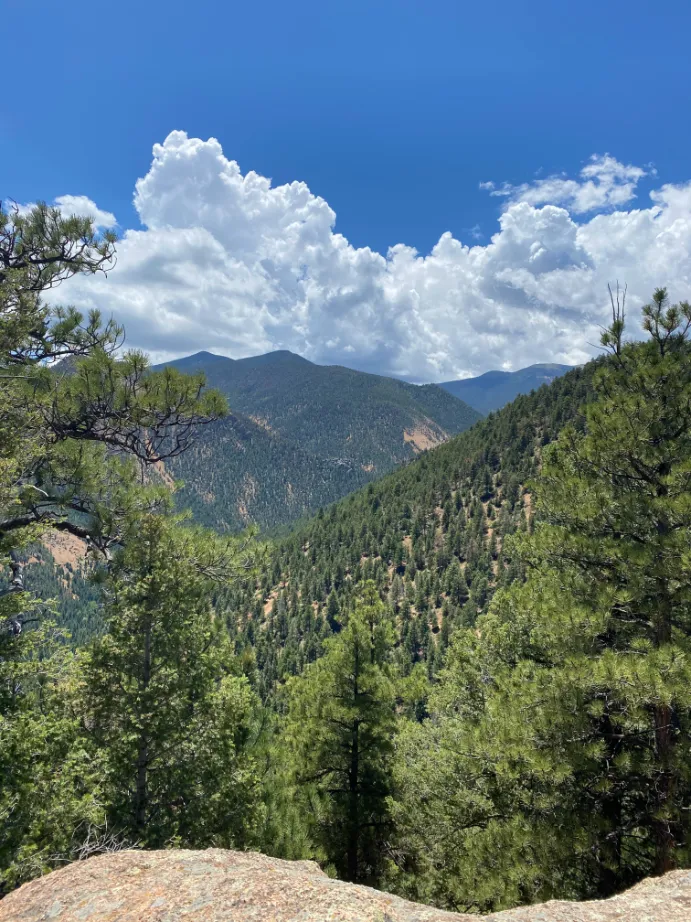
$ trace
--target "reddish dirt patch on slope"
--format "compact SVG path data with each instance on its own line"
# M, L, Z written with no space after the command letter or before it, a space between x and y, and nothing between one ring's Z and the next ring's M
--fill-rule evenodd
M61 566L69 565L74 568L78 567L84 561L87 551L87 544L79 538L67 533L50 531L43 536L42 543L51 554L57 564Z
M404 430L403 434L404 442L411 445L412 449L417 453L427 450L436 446L447 440L447 435L440 429L432 425L428 425L424 423L418 423L414 428Z

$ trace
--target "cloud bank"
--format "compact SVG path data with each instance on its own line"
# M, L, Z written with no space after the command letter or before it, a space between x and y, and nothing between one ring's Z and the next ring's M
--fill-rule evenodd
M504 198L498 229L487 245L467 244L444 232L428 256L399 243L384 256L367 248L355 248L335 230L336 216L326 201L300 182L273 187L270 180L251 171L243 175L237 163L226 158L217 139L203 141L176 130L153 149L153 160L147 175L137 181L134 200L144 230L127 230L118 245L118 267L107 277L75 278L59 289L59 298L83 308L96 307L126 324L129 345L147 350L157 361L204 349L238 358L285 347L321 364L343 364L364 370L432 382L481 373L491 368L516 368L540 361L579 363L591 357L608 314L607 282L627 281L631 308L644 302L656 286L667 285L673 298L691 296L691 184L658 186L643 207L633 207L638 183L655 172L620 163L609 155L592 158L575 179L557 175L518 186L483 184L490 194ZM102 227L114 226L116 218L83 196L62 196L61 208L91 214Z

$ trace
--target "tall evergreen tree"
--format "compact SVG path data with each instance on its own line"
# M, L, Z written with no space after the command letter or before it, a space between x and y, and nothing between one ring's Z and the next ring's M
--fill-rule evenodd
M166 491L140 487L142 469L185 449L195 426L222 415L225 406L219 394L203 391L203 378L151 372L142 354L119 352L124 332L113 322L103 323L97 310L84 317L74 309L46 305L41 293L75 274L93 274L113 266L115 236L98 234L90 219L66 215L41 203L26 212L0 206L0 564L10 572L0 599L0 891L81 853L81 836L94 845L92 831L105 820L98 757L88 750L80 718L78 661L45 617L48 605L27 590L24 547L52 530L71 533L106 561L123 539L123 525L132 515L164 506Z
M513 540L513 552L527 569L527 579L499 592L475 630L457 633L443 680L431 703L436 719L425 728L411 730L400 766L407 801L401 819L411 818L409 844L428 877L424 886L440 902L486 909L544 897L607 895L650 874L689 862L691 797L691 553L691 405L690 304L668 305L666 292L659 289L643 312L645 343L624 343L623 305L613 304L613 323L602 339L611 354L594 378L598 399L585 409L583 433L570 426L547 452L537 487L537 527Z
M124 546L111 567L106 588L107 633L97 641L84 669L86 714L94 745L105 763L105 792L112 824L130 839L154 848L177 843L185 846L244 845L251 834L256 781L249 746L256 702L220 623L215 622L210 601L214 584L230 579L250 564L235 541L222 540L200 530L183 527L170 517L157 515L133 522Z
M643 873L663 873L685 860L690 845L691 771L687 756L691 733L691 553L691 353L688 342L691 304L669 305L665 289L658 289L643 311L643 326L649 337L643 345L625 344L623 307L613 300L613 324L602 338L612 357L595 382L600 399L587 409L585 438L568 428L548 455L539 490L539 508L543 523L522 543L521 552L531 571L527 585L507 597L506 606L534 610L537 593L553 604L548 648L554 661L553 676L561 687L568 683L571 703L579 702L579 748L564 747L568 765L589 779L578 793L593 852L597 857L599 886L609 892Z
M291 683L286 733L292 744L295 786L312 816L312 836L340 876L348 880L375 882L380 879L385 859L385 845L392 829L388 801L392 789L391 767L395 721L395 690L389 666L393 641L393 631L389 616L373 583L367 583L343 631L326 643L326 654Z
M78 708L79 674L75 658L54 624L43 618L40 624L31 624L21 636L11 634L0 636L0 897L10 889L82 854L85 842L109 841L101 783L102 764L97 754L89 750Z

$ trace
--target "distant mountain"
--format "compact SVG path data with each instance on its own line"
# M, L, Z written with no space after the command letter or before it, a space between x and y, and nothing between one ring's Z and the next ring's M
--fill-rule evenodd
M437 385L419 386L338 366L318 366L288 351L280 351L238 361L204 352L169 363L184 372L204 372L208 384L226 394L232 415L204 429L188 452L169 463L169 474L186 482L181 502L191 507L198 519L208 525L235 530L253 521L268 529L286 525L347 494L399 464L465 430L481 418L479 413Z
M542 363L532 365L514 372L491 371L477 377L454 381L440 383L439 386L484 414L500 409L521 394L528 394L544 384L548 384L570 371L574 366Z

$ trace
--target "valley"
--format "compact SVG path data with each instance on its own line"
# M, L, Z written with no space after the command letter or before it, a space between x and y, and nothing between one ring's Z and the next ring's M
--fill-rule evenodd
M396 612L396 660L407 675L417 666L431 676L443 665L445 651L456 628L472 627L498 587L510 584L522 571L504 550L505 538L532 525L530 482L538 475L541 453L567 423L578 423L580 408L588 401L595 364L573 370L548 386L518 399L462 434L324 510L275 544L258 588L241 586L228 592L227 610L237 613L228 624L240 648L254 651L264 696L271 697L276 686L318 656L324 641L338 627L339 612L349 611L363 584L372 579Z

